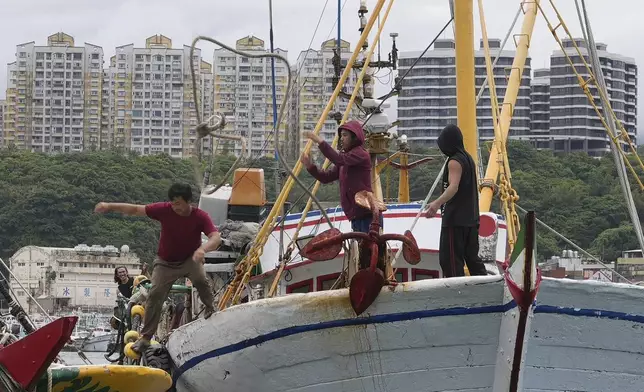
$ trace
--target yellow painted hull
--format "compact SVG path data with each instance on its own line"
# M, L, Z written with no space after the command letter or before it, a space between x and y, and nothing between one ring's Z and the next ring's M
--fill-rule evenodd
M143 392L165 392L172 386L172 380L169 374L162 370L140 366L100 365L89 365L87 366L68 366L52 369L50 374L44 375L36 388L36 392L43 392L48 391L48 384L51 379L52 391L57 392L92 391L109 392L126 392L130 391Z

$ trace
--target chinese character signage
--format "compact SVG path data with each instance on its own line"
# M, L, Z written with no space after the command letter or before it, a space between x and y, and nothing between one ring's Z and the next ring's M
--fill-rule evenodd
M106 297L110 297L110 288L105 288L104 291L104 296Z
M85 297L89 297L90 295L90 288L84 288L84 295Z
M63 290L63 296L68 297L70 296L70 289L67 287L66 286Z

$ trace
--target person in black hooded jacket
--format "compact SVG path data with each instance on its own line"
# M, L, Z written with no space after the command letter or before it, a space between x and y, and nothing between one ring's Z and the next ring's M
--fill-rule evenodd
M487 271L483 262L478 256L479 248L478 236L479 222L479 211L478 188L475 163L470 155L465 151L462 132L456 125L450 124L443 129L438 138L437 143L440 149L448 158L447 168L443 176L443 193L428 205L426 215L427 219L435 216L439 208L441 209L442 222L439 251L439 261L444 277L464 276L464 265L466 264L471 275L486 275Z

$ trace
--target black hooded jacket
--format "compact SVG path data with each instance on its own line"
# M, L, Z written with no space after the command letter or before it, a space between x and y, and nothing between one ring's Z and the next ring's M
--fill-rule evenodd
M442 227L453 227L458 226L469 227L478 226L479 222L479 213L478 184L476 174L476 167L472 158L465 150L461 130L455 125L448 125L443 129L438 138L437 142L438 146L443 153L449 157L448 160L455 160L461 165L462 169L461 177L458 189L455 195L441 207L442 223ZM449 172L445 169L443 177L443 191L449 186Z

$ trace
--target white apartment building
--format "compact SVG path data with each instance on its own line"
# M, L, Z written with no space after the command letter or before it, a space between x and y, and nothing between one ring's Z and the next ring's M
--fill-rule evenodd
M117 47L106 78L114 83L112 108L113 114L113 140L115 146L133 150L144 155L162 153L166 153L174 157L187 157L193 155L197 122L194 108L193 93L190 69L190 46L185 46L181 49L172 49L172 40L162 35L155 35L147 39L145 48L135 48L133 44ZM202 64L201 50L195 50L194 66L197 73L198 94L201 94L202 72L206 74L204 84L209 79L209 64ZM202 105L207 105L210 100L201 98ZM201 112L212 113L211 107ZM109 117L105 122L109 125Z
M333 79L335 72L333 63L334 51L337 47L337 40L331 39L323 42L319 50L309 49L300 53L293 71L295 77L295 86L292 92L292 98L294 102L290 116L289 128L293 131L289 133L289 142L298 146L294 154L299 155L308 140L302 140L301 133L306 130L313 131L336 86ZM330 144L337 133L337 121L328 118L320 132L320 136ZM345 67L352 53L349 42L341 40L341 49L340 54L341 64ZM358 72L351 72L344 86L344 91L350 95L356 83ZM349 99L343 98L337 98L332 112L344 113Z
M6 108L4 127L4 144L39 152L64 152L79 151L92 146L100 148L101 144L100 132L103 55L103 51L101 47L86 43L84 47L76 47L72 36L59 32L48 37L47 46L37 46L34 41L18 45L16 49L16 61L8 64Z
M101 103L102 107L101 120L101 128L102 148L107 149L116 147L114 136L114 124L115 102L114 96L115 82L114 77L115 73L113 64L111 67L103 70L102 90ZM115 61L114 57L111 58L111 64Z
M213 111L225 114L228 123L224 131L230 134L240 135L246 138L249 152L253 157L262 156L272 156L274 152L275 141L271 135L273 131L272 86L271 65L270 59L253 59L240 56L222 48L215 49L213 65L214 75L214 106ZM275 60L275 71L276 95L278 111L286 90L288 73L285 65L281 61ZM243 51L253 53L265 53L270 51L265 48L265 41L253 36L247 36L236 41L236 48ZM241 153L241 143L225 143L230 146L229 150L237 155ZM283 143L286 126L286 117L279 128L279 138ZM287 57L287 51L276 48L275 53Z
M603 126L593 107L578 83L577 78L573 72L563 51L557 49L550 58L549 95L549 126L548 141L538 141L538 147L549 148L556 152L567 152L584 151L593 156L601 156L610 150L610 142ZM632 141L636 143L638 70L634 59L619 54L608 52L606 44L596 42L596 48L612 107L617 117L623 125ZM577 71L585 78L589 77L571 39L564 39L563 44L566 54L571 57ZM575 37L574 42L579 48L586 61L590 62L585 41ZM598 104L599 95L595 87L590 88Z
M457 124L456 86L455 43L453 39L436 40L432 50L428 51L407 76L403 82L402 90L398 98L398 133L407 135L411 145L424 145L430 147L434 146L441 130L450 123ZM510 137L521 137L528 134L530 129L530 77L531 73L530 58L527 58L513 115L510 131ZM500 57L493 70L499 104L502 105L507 86L509 73L515 54L513 50L500 50L501 41L497 39L489 39L490 54L492 58ZM478 133L480 142L494 139L494 132L489 91L487 87L476 107ZM482 41L479 50L475 51L475 81L477 94L487 75ZM399 63L399 75L404 74L422 52L418 52L401 52Z
M0 100L0 148L2 148L5 146L4 143L4 115L6 108L6 100Z
M530 85L531 91L530 95L531 106L530 110L531 122L530 133L528 138L536 148L550 148L549 138L550 96L550 68L534 69Z
M62 248L27 246L18 250L9 260L10 269L20 283L11 278L10 285L22 307L29 312L36 312L37 306L30 300L20 284L45 308L51 310L58 310L70 307L114 307L119 286L114 282L114 269L118 266L126 266L131 276L136 276L140 271L141 260L134 254L129 252L129 248L126 244L119 249L113 246L102 247L98 245L89 246L81 244L73 248Z

